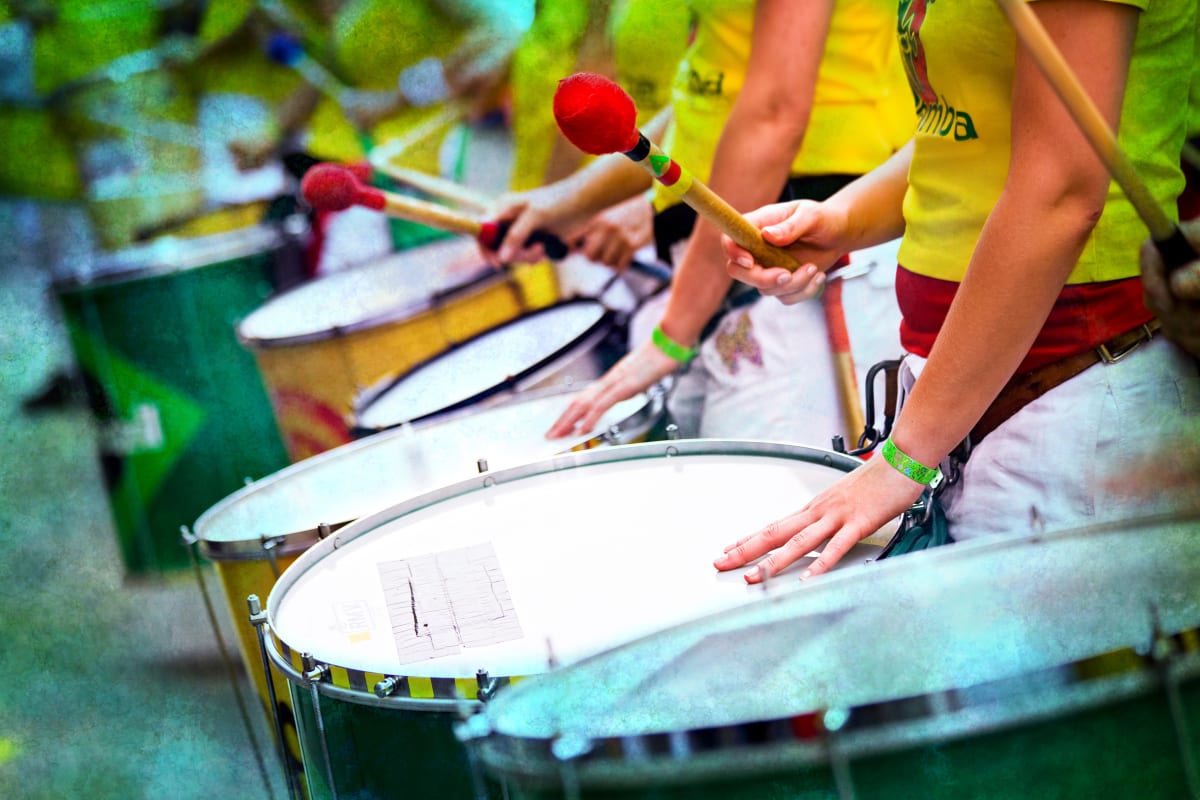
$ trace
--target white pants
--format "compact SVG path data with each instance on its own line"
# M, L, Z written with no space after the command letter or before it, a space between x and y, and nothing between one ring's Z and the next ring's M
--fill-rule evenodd
M715 331L702 345L698 357L679 375L668 404L681 436L781 441L828 449L834 434L844 433L851 448L860 431L848 432L838 397L821 301L786 306L771 298L763 298L726 314ZM871 266L869 273L844 281L843 301L860 394L866 372L876 361L898 358L902 351L899 342L900 315L894 293L897 241L851 254L851 265ZM631 325L631 345L636 346L660 319L666 300L665 292L642 308Z
M941 499L952 536L958 541L1001 533L1025 533L1040 528L1050 531L1173 511L1180 498L1164 491L1133 495L1109 490L1136 465L1167 451L1181 434L1194 436L1200 408L1200 379L1195 362L1160 335L1114 365L1097 364L1031 402L988 435L971 453L960 481L943 492ZM909 385L919 376L925 359L907 356L901 379Z

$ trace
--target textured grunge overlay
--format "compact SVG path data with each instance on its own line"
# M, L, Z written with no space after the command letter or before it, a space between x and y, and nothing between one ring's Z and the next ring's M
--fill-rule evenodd
M521 638L521 627L491 542L447 551L380 563L379 571L400 663L436 658L457 653L464 648L485 646Z

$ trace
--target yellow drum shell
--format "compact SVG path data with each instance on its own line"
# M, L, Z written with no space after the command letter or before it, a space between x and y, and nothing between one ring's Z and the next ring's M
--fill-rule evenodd
M554 270L546 264L543 275L530 286L527 272L520 278L484 265L475 244L468 240L445 240L398 253L378 262L326 276L275 297L240 323L238 337L254 355L291 459L295 462L352 440L347 422L356 394L386 376L402 374L453 346L529 311L526 297L545 297L547 282L557 295Z

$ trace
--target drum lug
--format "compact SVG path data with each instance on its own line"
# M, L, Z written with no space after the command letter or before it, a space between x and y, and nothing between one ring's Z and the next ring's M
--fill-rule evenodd
M666 424L664 431L667 440L672 441L677 441L680 437L679 428L677 424L673 422Z
M322 681L327 675L329 671L329 666L319 662L310 654L306 653L301 653L301 662L303 670L303 676L309 684L314 684Z
M392 695L396 690L401 680L400 676L388 676L376 683L372 690L379 698L384 699Z
M181 526L180 530L182 542L185 547L193 547L198 541L198 537L186 526Z
M609 445L618 445L622 443L622 432L620 426L617 424L612 424L605 432L602 436L603 441Z
M478 458L476 464L477 470L480 475L487 472L489 468L487 459L483 458Z
M568 734L557 738L551 743L550 749L553 756L560 761L564 762L573 761L589 754L594 748L594 742L586 737Z
M317 534L319 540L323 540L328 537L331 532L331 527L326 523L322 522L317 524Z
M491 678L486 670L481 669L476 672L476 679L478 684L477 699L485 703L492 699L499 687L499 682L495 679Z

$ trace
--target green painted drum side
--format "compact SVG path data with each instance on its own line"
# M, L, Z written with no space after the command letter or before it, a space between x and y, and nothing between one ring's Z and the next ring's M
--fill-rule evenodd
M1044 800L1113 797L1188 797L1188 791L1179 744L1164 693L1158 692L1029 725L887 754L848 760L846 767L857 800L898 800L909 798L928 800ZM839 793L829 764L787 767L785 756L782 768L747 774L739 764L736 749L722 755L731 778L702 780L686 760L668 762L642 786L616 789L594 788L602 779L579 778L579 799L594 800L837 800ZM1191 734L1192 757L1200 760L1200 683L1194 681L1182 691L1183 708ZM510 800L549 800L571 796L563 789L532 788L510 780L507 787Z
M458 720L458 714L436 711L414 711L352 703L321 695L321 711L338 797L359 800L389 800L393 798L436 798L440 800L476 800L467 753L454 735L453 726ZM288 682L299 723L298 727L309 796L314 800L332 798L324 756L317 730L310 691ZM501 796L493 791L491 800L500 800Z
M272 254L262 253L197 267L57 287L75 356L91 385L106 398L112 417L98 411L100 446L122 558L131 573L187 566L190 558L180 541L180 526L190 524L211 505L242 486L246 478L258 478L287 466L288 461L253 357L236 341L235 323L263 302L271 290L268 276Z

